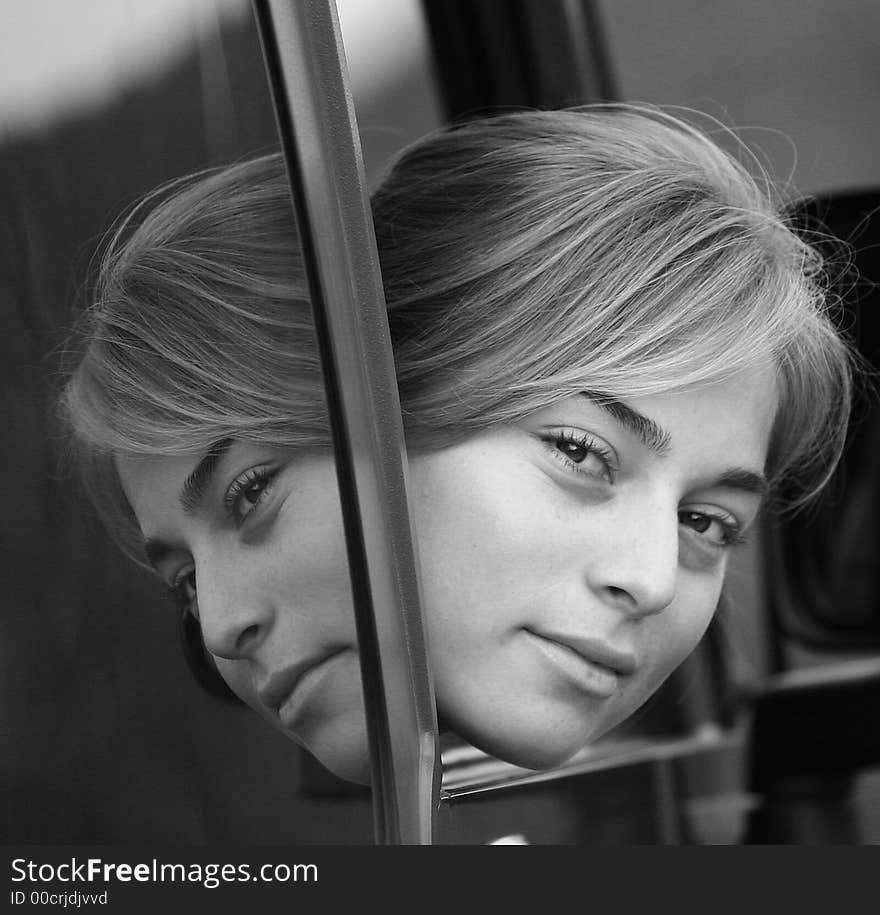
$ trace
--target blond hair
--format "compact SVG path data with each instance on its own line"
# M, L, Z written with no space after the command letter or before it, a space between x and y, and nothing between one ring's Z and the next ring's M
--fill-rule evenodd
M829 317L819 257L786 223L781 200L768 183L720 148L706 133L667 113L628 106L601 106L565 111L515 113L440 130L403 151L373 197L373 211L407 441L414 449L435 449L497 423L508 423L584 389L618 399L681 390L733 377L769 356L777 365L780 401L768 468L774 480L798 478L804 499L824 483L838 459L845 436L851 391L851 354ZM85 350L62 401L84 463L112 517L126 514L117 483L106 485L113 454L179 454L203 450L218 440L234 437L297 447L328 447L329 430L283 162L276 154L196 176L156 192L114 235L102 264L93 305L82 317Z

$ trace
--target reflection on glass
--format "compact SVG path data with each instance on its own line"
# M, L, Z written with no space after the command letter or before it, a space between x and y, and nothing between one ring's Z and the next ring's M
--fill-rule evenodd
M4 697L4 730L11 736L3 765L10 791L7 825L10 842L174 841L290 844L305 841L370 842L369 808L357 797L316 814L313 798L325 788L302 765L303 754L243 711L219 705L192 688L176 638L178 616L158 579L121 557L58 468L59 434L53 415L60 347L72 308L92 300L92 256L109 224L149 188L188 172L276 147L277 139L258 40L248 2L151 5L119 15L118 4L98 2L78 11L29 9L2 33L9 63L30 47L29 63L4 79L0 115L3 160L4 238L0 275L8 314L3 358L6 497L19 522L4 526L4 645L10 695ZM83 73L76 53L89 47L89 73ZM33 47L54 49L34 58ZM84 45L73 39L87 31Z

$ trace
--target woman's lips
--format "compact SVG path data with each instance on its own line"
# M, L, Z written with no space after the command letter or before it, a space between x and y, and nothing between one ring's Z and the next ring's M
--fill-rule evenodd
M301 721L306 712L311 699L326 679L334 674L334 669L341 663L345 663L347 648L326 656L303 673L299 678L286 698L282 701L278 710L278 716L284 728L290 731L294 730Z
M596 698L608 699L618 690L620 678L633 674L636 668L635 657L629 652L616 649L603 641L558 633L538 632L526 629L525 632L530 641L554 668L583 692Z
M288 705L294 693L300 694L306 689L311 690L310 684L318 673L324 669L327 663L348 650L348 646L334 646L302 660L272 675L264 686L258 689L259 698L263 705L273 713L281 714L284 707Z

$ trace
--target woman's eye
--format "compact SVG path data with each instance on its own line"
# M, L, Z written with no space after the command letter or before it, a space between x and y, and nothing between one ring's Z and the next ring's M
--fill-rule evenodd
M241 498L249 504L254 505L258 502L261 495L266 489L267 482L261 479L246 487L241 494Z
M269 491L274 474L265 468L252 468L234 481L230 487L225 498L226 512L235 520L236 524L241 524L247 517L255 512Z
M195 614L194 610L197 596L195 570L191 569L185 573L177 576L174 580L171 586L172 593L181 610L186 610Z
M576 463L581 464L591 453L588 447L578 442L574 442L566 440L558 440L556 446L558 450Z
M597 477L609 483L613 483L613 476L616 469L612 452L590 436L582 433L565 431L553 434L544 439L554 457L561 462L568 470L592 477Z
M741 527L733 517L722 517L701 511L689 510L681 510L678 514L679 524L698 535L702 540L719 547L726 547L744 542Z

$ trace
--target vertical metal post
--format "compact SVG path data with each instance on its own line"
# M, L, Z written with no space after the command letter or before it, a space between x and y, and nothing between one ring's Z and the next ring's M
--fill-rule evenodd
M295 205L320 351L334 441L355 610L371 757L376 840L381 844L431 844L439 776L436 712L421 615L415 551L406 499L406 457L384 296L345 58L334 0L253 0Z

